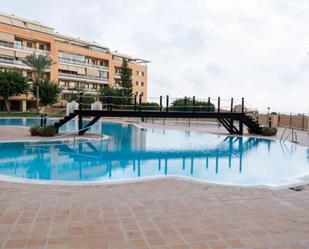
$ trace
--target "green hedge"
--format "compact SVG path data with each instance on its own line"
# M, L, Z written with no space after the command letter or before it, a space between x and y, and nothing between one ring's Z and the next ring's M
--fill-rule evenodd
M262 131L262 135L267 136L275 136L277 133L277 128L275 128L263 127L261 133Z
M32 126L29 130L32 136L38 136L49 137L53 136L58 133L57 129L53 126L39 127L41 126L36 125L34 126Z

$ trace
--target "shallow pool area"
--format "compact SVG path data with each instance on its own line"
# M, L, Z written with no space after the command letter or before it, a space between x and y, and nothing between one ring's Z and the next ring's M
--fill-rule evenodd
M201 132L154 129L143 130L131 125L118 123L98 122L92 127L91 132L102 133L109 136L108 140L76 140L40 142L0 142L0 172L1 176L16 177L20 179L75 182L107 182L140 179L155 177L178 176L210 182L222 184L253 186L259 185L278 186L300 183L302 177L309 175L309 153L307 148L288 143L282 143L273 140L260 138L216 135ZM0 125L30 126L39 123L39 119L22 118L0 119ZM60 130L69 132L77 130L77 120L72 120ZM53 119L48 122L53 123Z

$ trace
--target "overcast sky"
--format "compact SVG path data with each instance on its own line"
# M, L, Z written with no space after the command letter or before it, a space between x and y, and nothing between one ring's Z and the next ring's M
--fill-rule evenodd
M269 105L273 111L290 112L309 112L309 0L139 0L67 0L63 1L53 0L1 0L1 11L36 20L54 28L61 33L99 42L115 50L128 53L152 61L149 67L149 97L169 94L174 97L187 95L201 98L222 96L222 98L239 97L244 96L249 106L264 112Z

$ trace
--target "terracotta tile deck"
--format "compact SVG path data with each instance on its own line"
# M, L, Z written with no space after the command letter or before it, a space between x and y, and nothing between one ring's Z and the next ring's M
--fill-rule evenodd
M173 179L163 179L153 181L116 185L70 186L60 186L8 183L0 182L0 248L33 248L58 249L66 248L123 249L178 249L187 248L192 249L217 248L258 248L285 249L309 248L309 186L299 193L288 189L275 191L262 189L228 187L202 184Z

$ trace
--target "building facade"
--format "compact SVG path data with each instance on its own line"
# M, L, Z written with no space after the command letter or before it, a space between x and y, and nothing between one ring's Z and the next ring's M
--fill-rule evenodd
M0 69L19 69L31 81L33 74L32 69L23 63L24 58L32 53L43 54L50 56L53 62L51 67L46 74L47 78L58 83L62 90L62 98L68 99L70 95L74 94L80 91L90 94L97 95L100 88L108 86L114 86L120 78L120 70L123 60L127 60L129 67L132 71L132 81L134 94L142 97L142 101L146 103L147 97L147 61L127 55L112 51L107 47L94 42L90 42L57 33L54 29L37 22L14 16L0 13ZM16 110L25 111L35 105L35 97L30 94L10 98L12 110ZM3 103L0 102L0 110L3 109Z

